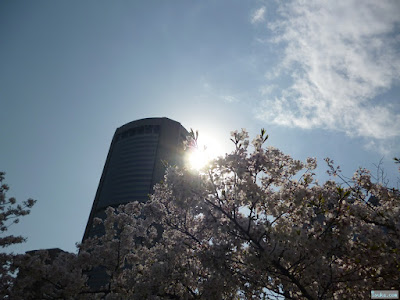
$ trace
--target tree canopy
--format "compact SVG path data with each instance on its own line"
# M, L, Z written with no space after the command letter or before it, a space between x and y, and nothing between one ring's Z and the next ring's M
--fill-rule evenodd
M89 299L100 297L111 299L318 299L369 298L371 289L398 289L400 282L400 194L397 190L372 181L369 171L360 167L350 179L344 179L332 160L326 159L331 179L321 184L315 177L316 159L310 158L303 162L294 159L275 148L264 146L268 136L263 129L250 145L248 133L244 130L232 132L232 138L235 148L231 153L214 160L200 171L195 171L183 166L169 166L163 181L155 186L154 192L146 203L132 202L123 206L107 208L107 219L97 221L105 226L105 235L87 240L79 246L80 250L68 272L76 274L75 279L67 281L70 286L56 287L65 291L62 297ZM95 293L83 283L87 278L87 271L100 266L108 276L108 283ZM54 267L69 263L64 258L49 264ZM53 270L52 277L55 282L65 274ZM188 145L195 146L197 136L189 137ZM37 281L41 281L44 273L37 272ZM43 265L38 264L36 268L43 269ZM47 295L59 295L47 291Z
M5 177L5 173L0 171L0 247L4 249L12 245L21 243L25 241L25 238L21 236L7 235L7 231L10 226L19 222L19 217L29 214L30 208L34 205L36 201L32 199L29 199L19 204L14 197L7 197L7 193L9 190L9 186L4 183ZM0 298L3 298L7 296L14 282L15 277L13 275L17 268L13 264L13 254L1 251L0 254Z

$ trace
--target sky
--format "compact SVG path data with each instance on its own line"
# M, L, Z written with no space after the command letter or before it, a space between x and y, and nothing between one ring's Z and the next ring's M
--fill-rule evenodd
M267 143L299 160L315 156L319 163L317 174L321 180L326 180L324 157L329 157L342 167L343 174L349 178L358 167L369 168L375 177L380 162L389 185L398 187L400 174L392 158L400 155L400 2L383 0L293 1L232 0L174 1L89 1L20 1L2 0L0 6L0 169L6 173L6 182L10 185L9 197L14 196L20 201L30 198L38 200L31 213L9 229L8 233L27 237L27 242L11 249L16 252L57 247L74 253L75 243L81 241L112 137L117 127L137 119L152 117L167 117L181 123L185 128L199 130L200 140L224 153L231 150L230 132L245 127L253 138L264 127L270 137Z

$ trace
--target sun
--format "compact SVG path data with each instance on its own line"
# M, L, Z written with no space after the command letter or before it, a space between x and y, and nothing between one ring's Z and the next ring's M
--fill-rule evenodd
M205 167L208 163L222 154L220 149L218 147L217 143L208 140L208 144L204 143L199 144L197 149L192 149L189 153L187 159L188 164L190 168L198 171Z
M211 159L208 154L205 150L197 149L193 149L189 155L188 160L189 165L192 169L199 170L206 166L207 164Z

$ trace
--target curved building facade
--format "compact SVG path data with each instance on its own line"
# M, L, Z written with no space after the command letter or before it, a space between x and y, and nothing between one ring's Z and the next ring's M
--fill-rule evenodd
M182 163L183 142L186 138L188 132L180 123L167 118L148 118L130 122L118 128L114 134L94 201L84 235L83 240L89 237L103 234L101 227L93 227L93 221L94 217L105 218L105 209L109 206L115 207L121 204L125 204L134 201L146 202L152 192L154 184L162 180L165 170L165 163L166 161L169 165Z

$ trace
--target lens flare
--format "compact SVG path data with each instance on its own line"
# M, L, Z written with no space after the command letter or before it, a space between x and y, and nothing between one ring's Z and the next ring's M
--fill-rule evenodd
M196 170L200 170L207 166L208 163L214 159L215 159L223 154L222 150L218 147L218 143L214 142L208 141L209 143L205 144L201 144L195 149L191 149L189 153L188 152L187 160L188 166L192 169Z
M211 159L206 150L194 149L189 155L188 161L191 168L196 169L194 170L199 170L206 166L206 165Z

